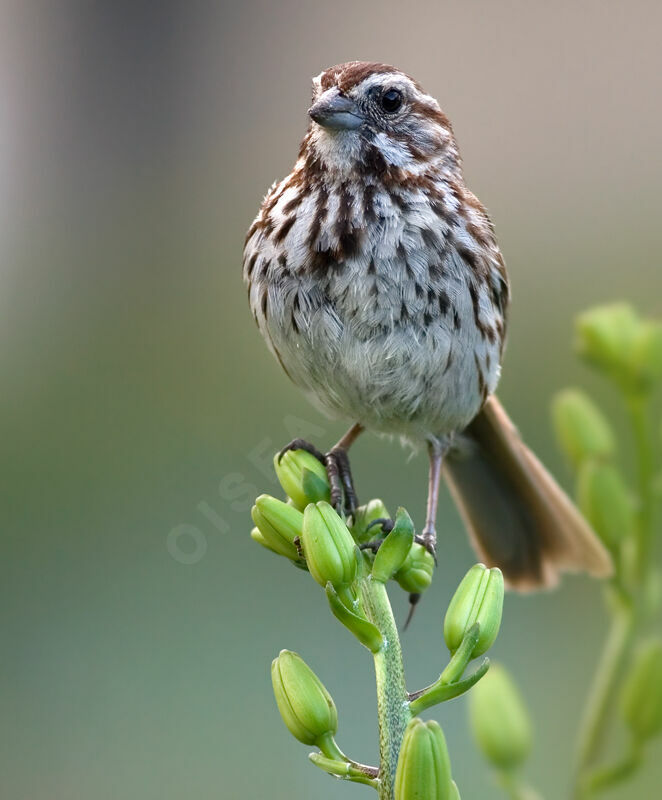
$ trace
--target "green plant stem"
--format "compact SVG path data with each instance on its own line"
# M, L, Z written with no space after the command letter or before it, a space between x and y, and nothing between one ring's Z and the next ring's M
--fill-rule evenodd
M473 655L477 643L480 635L480 625L476 622L465 635L459 647L452 656L451 660L440 676L440 681L445 684L450 684L459 681Z
M604 736L607 717L622 663L632 640L635 618L631 605L620 599L612 604L612 621L593 683L580 728L574 797L580 799L583 795L582 787L586 771L595 760Z
M591 773L590 768L596 760L606 733L610 702L615 693L622 664L634 638L639 622L642 600L639 596L629 599L621 593L608 604L612 614L611 626L586 708L580 731L574 798L585 798L607 785L604 781L618 780L617 775L626 775L635 768L637 762L631 751L619 764ZM632 394L625 397L635 444L639 503L638 515L636 571L639 587L645 585L646 572L651 562L651 549L653 533L655 500L653 485L655 469L654 440L648 395Z
M378 786L378 781L374 774L370 773L367 768L345 759L335 759L329 758L319 753L310 753L309 758L315 765L324 771L339 778L358 783L369 785L375 788Z
M485 658L477 670L466 679L450 684L443 683L443 675L432 685L410 695L410 710L413 716L417 716L425 710L433 706L454 698L466 692L485 675L489 667L489 659Z
M653 445L655 438L651 418L648 396L638 394L627 397L626 401L631 423L636 450L637 472L639 498L638 523L638 551L637 556L638 575L642 579L650 562L653 529L655 500L653 484L654 483L655 459Z
M539 800L539 795L523 783L518 773L513 771L503 770L498 773L498 778L499 784L507 794L511 800Z
M393 800L395 776L397 761L406 726L411 718L405 680L401 649L397 627L392 611L385 585L366 576L360 580L361 594L364 610L368 618L379 630L383 637L383 645L379 651L373 654L374 660L377 690L380 747L379 800Z
M630 777L640 765L642 759L641 746L633 740L626 755L619 761L606 767L600 768L585 776L583 790L583 797L588 798L594 793L613 786Z

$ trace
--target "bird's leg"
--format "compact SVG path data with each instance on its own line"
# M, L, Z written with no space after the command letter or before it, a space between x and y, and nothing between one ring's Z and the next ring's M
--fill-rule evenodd
M344 511L348 516L354 513L358 505L358 501L355 490L347 451L355 440L364 429L360 423L355 423L335 445L325 454L303 439L295 439L283 448L279 454L279 461L286 451L300 449L309 452L314 456L325 466L330 486L330 503L339 514L343 509L343 496L344 498Z
M415 539L425 547L436 560L436 522L442 461L448 449L448 443L442 443L437 440L433 440L428 443L429 463L429 476L426 521L425 526L420 536Z
M331 505L340 513L344 494L344 507L346 515L353 515L358 505L349 459L347 452L349 448L364 429L360 423L355 423L332 448L325 456L325 464L331 488Z
M426 523L421 535L415 537L415 541L425 547L437 563L436 550L436 522L442 462L449 446L448 442L442 443L435 439L428 443L429 463L429 473ZM412 620L415 609L422 596L417 593L410 593L409 598L410 608L404 626L405 631Z

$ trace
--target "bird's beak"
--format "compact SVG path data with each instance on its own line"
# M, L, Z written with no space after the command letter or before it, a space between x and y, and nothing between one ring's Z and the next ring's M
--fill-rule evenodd
M363 124L364 119L355 103L350 99L340 94L336 87L326 91L312 106L308 112L309 116L322 127L332 130L355 130Z

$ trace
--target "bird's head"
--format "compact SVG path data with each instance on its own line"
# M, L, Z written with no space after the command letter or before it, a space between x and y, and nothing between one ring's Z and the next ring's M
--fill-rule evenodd
M449 170L459 169L459 158L451 125L435 99L426 93L417 82L395 67L375 62L349 62L326 69L313 80L313 103L309 110L311 122L304 146L311 143L327 169L343 171L359 169L381 171L396 168L415 174L427 170L431 162L445 161Z

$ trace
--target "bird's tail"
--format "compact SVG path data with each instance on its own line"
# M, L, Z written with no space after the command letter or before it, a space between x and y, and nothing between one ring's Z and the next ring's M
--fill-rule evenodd
M609 554L575 506L538 459L524 443L498 400L491 396L480 413L457 441L457 446L448 454L444 468L447 482L467 527L475 549L487 565L500 567L508 584L519 591L553 586L557 582L559 572L584 570L595 576L609 576L613 570Z

